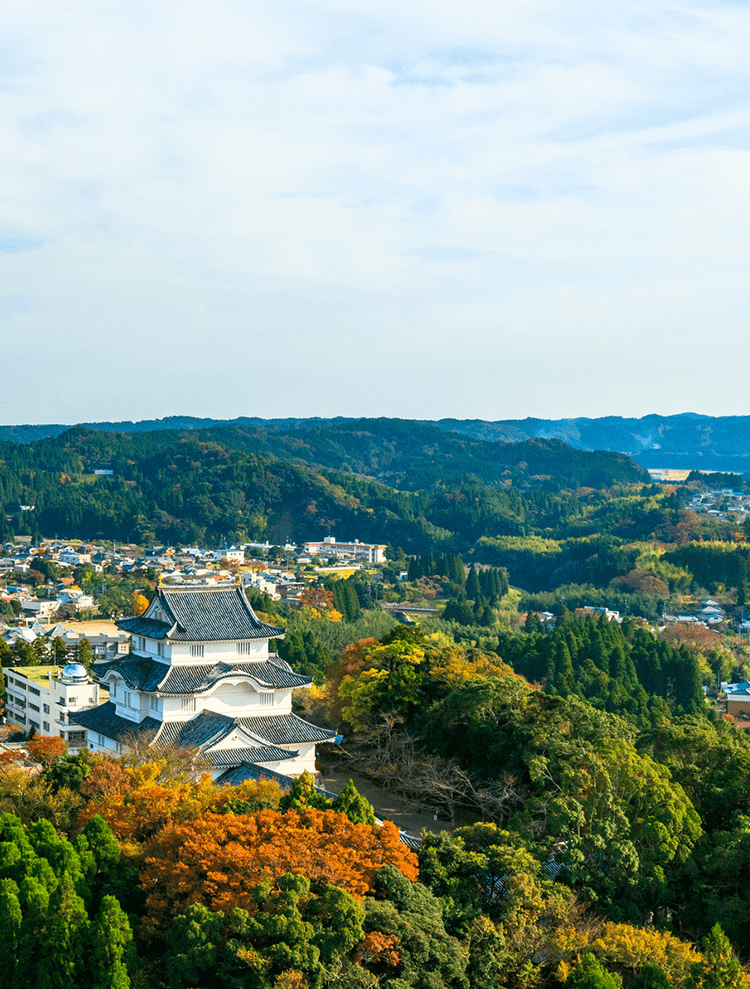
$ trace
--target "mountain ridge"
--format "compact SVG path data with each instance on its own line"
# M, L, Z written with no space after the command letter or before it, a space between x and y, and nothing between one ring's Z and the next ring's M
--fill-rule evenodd
M90 422L76 424L93 430L126 433L138 433L171 430L198 430L240 427L289 432L319 429L326 426L365 422L396 422L435 427L443 432L456 433L486 442L512 443L535 439L558 439L578 450L624 453L644 467L666 467L744 472L750 471L750 416L710 416L692 411L666 416L653 413L639 418L615 416L550 419L535 418L495 420L449 418L416 420L394 419L387 417L303 417L269 418L242 416L230 419L173 415L160 419ZM68 424L19 424L0 426L0 439L25 444L44 438L58 436L70 428Z

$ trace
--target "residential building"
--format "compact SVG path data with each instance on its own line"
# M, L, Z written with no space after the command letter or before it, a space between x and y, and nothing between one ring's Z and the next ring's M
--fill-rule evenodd
M292 713L292 689L311 685L311 679L294 673L288 664L269 652L269 639L283 637L284 629L260 622L250 606L240 583L209 586L158 587L153 599L142 616L121 620L118 627L132 636L130 652L102 666L100 677L109 687L110 702L76 715L76 722L87 731L89 749L116 754L139 742L156 747L195 748L213 779L254 778L265 769L293 777L306 770L315 774L315 744L336 741L335 733L308 723Z
M303 552L311 556L345 556L369 563L385 563L385 552L388 547L384 544L371 544L361 543L358 539L351 542L337 542L336 537L328 536L321 542L304 542L303 547Z
M223 547L218 549L213 552L213 559L216 561L226 560L231 563L243 563L245 558L244 550L235 546L230 547Z
M63 667L51 666L13 667L5 669L6 697L6 717L9 723L44 736L58 736L64 739L73 753L86 746L86 734L79 725L71 721L71 715L100 704L106 697L106 691L92 681L83 665L72 663Z

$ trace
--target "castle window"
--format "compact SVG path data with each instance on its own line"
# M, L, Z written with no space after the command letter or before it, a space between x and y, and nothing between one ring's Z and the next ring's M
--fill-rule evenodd
M259 695L260 697L260 702L261 706L271 706L273 703L273 693L264 693Z
M242 655L249 655L251 652L251 642L238 642L236 645L237 654Z
M195 644L190 646L190 655L193 657L204 657L204 644Z
M196 710L196 701L195 697L182 697L181 708L183 712L188 712Z

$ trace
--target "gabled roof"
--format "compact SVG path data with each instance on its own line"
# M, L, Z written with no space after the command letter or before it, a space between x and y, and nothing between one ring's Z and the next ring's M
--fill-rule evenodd
M158 587L154 598L143 616L121 620L117 626L129 633L153 638L195 642L276 638L284 635L285 629L260 622L248 602L241 584L215 586L177 587Z

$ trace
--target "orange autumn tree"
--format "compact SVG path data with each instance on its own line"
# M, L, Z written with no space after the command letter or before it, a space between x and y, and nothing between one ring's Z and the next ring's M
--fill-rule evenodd
M67 747L63 739L59 737L36 735L26 743L26 748L31 758L46 767L51 765L64 755Z
M166 781L158 781L165 760L157 760L140 766L122 769L101 762L96 780L89 778L87 790L93 797L79 815L79 827L96 814L105 820L116 837L121 841L138 844L146 841L170 824L185 824L211 811L221 811L232 801L244 801L258 806L277 807L281 794L277 783L265 780L257 781L249 780L236 787L220 787L212 783L208 775L204 774L197 783L186 777L180 777Z
M210 813L185 825L174 824L163 829L150 843L140 881L146 895L147 929L152 933L161 933L173 917L184 912L191 904L199 903L214 911L226 911L236 907L254 909L252 889L260 882L275 881L286 873L300 874L314 883L333 884L359 898L372 891L375 874L383 865L392 864L413 881L418 875L417 858L400 840L397 828L388 821L379 828L354 823L338 812L307 809L283 813L271 810L236 816Z

